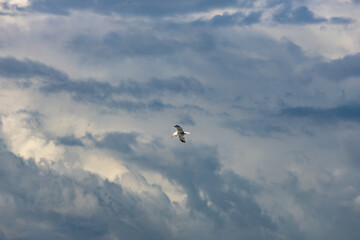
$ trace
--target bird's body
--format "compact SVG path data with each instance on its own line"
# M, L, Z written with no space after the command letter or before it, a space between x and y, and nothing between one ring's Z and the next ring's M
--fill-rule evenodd
M178 125L173 126L176 128L176 131L173 133L171 137L174 138L172 137L178 136L181 142L185 143L186 141L185 142L185 137L183 136L190 134L190 132L187 132L183 131L183 129Z

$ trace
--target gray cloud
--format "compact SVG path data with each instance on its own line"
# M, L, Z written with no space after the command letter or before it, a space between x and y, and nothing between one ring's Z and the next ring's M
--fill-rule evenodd
M278 7L280 6L280 9L276 11L273 15L274 21L279 23L286 24L293 24L297 25L308 24L327 23L332 24L340 24L345 25L349 24L354 23L355 20L351 18L341 17L333 16L335 17L328 18L317 16L306 6L301 6L294 9L294 1L274 0L268 0L267 5L269 8Z
M303 235L306 239L310 239L315 235L322 239L323 238L334 240L341 238L344 238L354 240L360 238L360 231L354 223L358 222L360 219L360 212L354 209L351 203L356 196L356 193L352 191L341 191L349 178L345 178L344 181L339 182L329 176L329 180L322 180L322 190L315 190L315 188L306 189L302 189L299 177L295 174L289 173L288 179L282 184L282 189L292 197L301 211L308 213L305 220L308 219L318 226L322 225L321 229L314 226L308 233ZM354 178L352 182L359 182L359 178ZM327 219L333 219L330 221Z
M329 62L321 63L318 64L314 66L313 71L322 76L330 80L337 81L343 80L350 77L356 77L360 76L360 70L359 66L360 58L360 54L358 53L354 55L348 55L342 58L333 60Z
M75 81L69 78L67 74L54 68L48 66L44 64L27 59L23 60L18 60L12 57L7 57L3 58L0 58L0 76L8 78L24 78L28 79L37 77L41 77L44 81L42 89L47 92L56 92L67 91L72 93L75 95L92 96L95 98L103 99L112 94L126 94L138 98L142 98L167 93L176 94L204 94L206 90L202 83L195 79L182 76L175 77L168 79L162 79L152 78L148 81L143 83L132 80L121 81L118 86L113 86L108 83L100 82L95 80Z
M137 99L148 98L152 96L156 96L160 97L166 94L174 94L187 96L196 95L203 95L206 91L202 84L196 79L184 77L175 77L170 79L150 79L149 81L142 83L134 81L122 81L118 86L113 86L108 83L104 83L92 80L84 81L70 81L59 83L54 83L43 86L42 91L46 93L69 92L74 99L78 101L87 102L105 106L116 109L123 109L129 111L145 110L160 111L173 108L194 108L190 105L176 106L165 103L160 99L153 99L145 101L121 100L114 99L114 96L129 96L134 97Z
M117 133L113 132L106 135L104 139L97 142L96 147L108 149L123 153L127 164L136 164L143 168L158 172L167 178L183 187L188 196L187 201L187 206L191 212L192 221L202 221L200 216L205 216L207 220L204 231L188 225L185 233L179 232L176 236L171 230L170 224L177 229L177 224L185 224L186 220L172 210L169 200L161 190L155 201L145 200L126 192L119 185L98 179L95 175L83 172L81 181L74 179L70 176L63 176L46 169L40 169L31 162L24 163L22 159L16 157L2 146L0 160L2 167L0 171L0 193L3 199L1 207L9 210L0 217L0 224L7 227L7 232L0 230L5 238L20 238L35 239L40 236L49 238L53 237L59 239L85 238L90 239L102 239L110 237L125 237L129 239L183 239L183 235L194 231L199 238L216 239L223 235L228 239L238 239L238 237L250 237L254 239L278 239L275 233L276 227L255 201L252 192L257 191L253 184L231 172L219 173L220 167L216 149L206 146L191 147L185 152L180 149L173 149L173 159L167 159L155 152L142 156L140 148L132 152L130 145L137 146L134 134ZM22 224L17 223L16 218L24 219Z
M70 136L59 137L57 140L60 144L68 146L84 146L83 141L82 143L81 139L77 139L74 135L68 135Z
M183 148L177 148L171 149L172 157L168 159L163 156L168 155L162 152L157 145L152 146L153 151L147 151L143 155L141 147L133 144L134 139L134 135L124 135L120 133L109 133L104 137L110 141L101 141L98 147L109 149L119 153L126 154L124 158L127 164L136 164L142 168L157 172L161 174L171 181L183 187L187 195L187 204L189 208L194 214L201 213L211 220L215 224L214 233L214 237L217 238L224 234L229 239L235 239L240 236L261 239L265 238L276 239L275 235L276 227L267 215L263 213L261 209L254 199L253 195L257 190L255 185L231 172L219 173L220 165L216 148L209 146L194 146L188 145L185 152ZM130 138L129 144L133 145L132 152L124 139ZM231 234L226 231L233 229ZM258 232L259 229L264 229L265 231Z
M59 82L68 81L69 79L68 75L63 72L39 62L30 60L30 59L19 60L13 57L0 57L0 76L8 78L23 78L27 79L29 78L40 77L46 80L51 81Z
M136 138L139 134L131 133L124 133L112 132L114 133L109 133L100 141L96 142L96 146L102 148L111 149L109 150L117 151L128 154L133 153L132 145L136 145Z
M337 24L350 24L355 22L355 20L351 18L339 17L333 17L330 19L330 23Z
M272 120L268 118L261 119L263 118L254 118L256 119L239 120L241 121L232 120L224 121L223 125L236 131L241 135L246 136L253 136L270 137L274 137L278 135L284 135L282 134L288 135L292 133L288 125L283 122L276 119Z
M222 239L322 239L359 238L357 224L360 220L353 200L358 196L359 139L354 137L342 142L340 138L348 136L349 126L356 137L360 118L359 104L349 102L357 100L355 78L360 76L358 69L359 54L349 55L339 59L326 61L322 56L310 58L300 46L286 39L276 40L258 29L253 24L261 24L261 19L277 7L273 20L281 24L293 24L294 37L299 25L323 23L355 26L352 18L317 16L308 5L296 8L295 1L269 0L263 12L254 12L251 1L127 1L81 1L35 0L31 6L21 10L26 11L26 30L6 22L2 25L12 33L1 38L6 53L22 56L34 54L32 40L44 41L41 51L36 57L39 61L9 57L0 57L0 85L7 87L9 82L18 83L18 92L26 94L25 99L35 97L27 103L9 104L7 88L1 91L3 102L1 117L12 111L13 106L31 109L42 114L43 126L32 113L26 121L33 121L34 131L45 131L66 152L65 157L72 156L87 149L112 155L113 161L117 159L148 187L156 192L131 193L121 186L121 180L112 182L106 181L93 174L77 169L70 169L66 176L16 157L3 147L0 152L0 239ZM216 140L195 134L194 140L182 145L165 142L158 131L166 121L173 121L200 129L211 128L221 135ZM114 122L103 128L102 122L114 121L101 113L118 109L125 110L132 114L120 112L119 117L126 116L130 131L147 120L137 118L141 113L151 113L154 132L149 133L155 141L148 143L138 141L141 135L135 132L125 133L113 131ZM141 171L159 174L186 193L186 211L178 203L170 201L159 185L147 183ZM244 7L246 14L239 13L218 15L207 21L186 22L191 18L177 20L181 14L206 11L220 7ZM293 166L287 151L295 150L308 156L307 162L314 173L314 187L308 191L301 188L303 178L312 181L303 168L306 164L299 161ZM120 80L112 79L75 79L60 70L65 59L80 76L95 72L99 76L119 76ZM85 121L87 116L98 125L97 133L109 130L100 138L89 133L83 137L76 137L86 126L81 126L75 133L67 132ZM80 122L63 121L67 136L55 129L53 120L63 113L62 117L81 115ZM65 94L67 103L76 101L75 107L63 106L61 113L46 104L47 98L63 100ZM46 50L50 45L52 54L62 51L55 67L46 65ZM246 175L254 169L256 183L227 170L228 166ZM289 168L305 175L298 176L294 173L281 185L278 180ZM279 214L271 205L272 200L276 202L285 213ZM262 194L272 198L265 201L264 207L257 197ZM248 139L250 147L241 149L237 146ZM38 15L39 11L69 16ZM325 170L328 182L317 179ZM338 96L343 88L346 93L346 102ZM212 113L206 119L198 114L205 113L205 108ZM282 34L283 28L275 24L276 35ZM214 142L219 148L201 143L200 141ZM350 30L343 26L337 26L351 36ZM62 38L49 44L49 39L57 39L59 31ZM306 34L309 26L299 26ZM133 75L139 76L143 80L131 79ZM10 132L7 140L15 139ZM309 36L302 35L299 43ZM336 156L329 162L327 156ZM101 16L88 11L108 15ZM345 47L339 42L338 49Z
M258 112L259 116L255 116L245 120L236 120L231 117L227 117L227 120L223 121L223 126L230 128L237 132L241 135L246 136L275 137L283 135L291 136L295 134L303 134L310 137L315 133L311 130L311 126L322 127L337 124L341 121L348 121L356 123L360 123L360 105L356 103L347 103L349 104L340 105L335 107L329 108L314 107L310 106L306 107L296 107L284 106L278 111L274 110L271 114L260 111ZM243 109L251 112L252 110ZM303 120L309 120L304 122Z
M200 25L208 25L222 27L226 26L239 25L249 25L259 23L262 15L262 12L258 11L259 12L252 12L247 15L243 14L244 13L239 12L232 14L228 14L226 13L222 15L217 15L212 18L211 19L206 21L204 20L198 20L194 22L191 24L195 26Z
M176 24L169 26L164 26L157 28L153 32L139 31L136 26L130 31L139 33L139 39L146 39L150 38L154 35L162 36L162 41L153 49L162 48L162 50L146 53L149 55L141 55L143 60L150 61L149 57L158 59L161 62L165 62L170 63L174 66L181 65L185 72L201 72L201 82L207 81L209 84L222 87L230 84L240 85L244 85L243 88L247 88L256 82L264 82L264 78L273 81L285 81L289 79L298 79L303 82L302 77L309 78L298 73L294 74L294 70L305 63L319 62L320 61L307 57L303 52L301 47L290 41L277 42L263 35L255 34L243 35L237 38L237 41L233 41L226 35L223 36L216 34L206 26L199 26L194 23L190 24ZM107 64L111 61L119 61L120 65L124 59L130 59L134 61L140 56L134 52L137 48L133 51L128 51L126 57L118 52L125 50L115 42L107 43L103 41L96 41L88 45L86 41L93 38L92 36L82 36L77 44L70 43L69 46L72 50L85 56L84 59L96 59L101 64ZM174 41L171 39L176 39L176 45L181 46L176 50L172 50L178 47L173 47L167 48L167 42ZM125 31L116 35L134 35ZM199 90L199 87L190 84L191 89ZM102 49L105 45L106 51L101 51L97 54L98 49ZM248 22L254 16L250 13L249 17ZM184 38L184 32L191 36ZM216 91L214 91L211 97L216 97ZM260 13L253 13L260 18ZM166 55L159 55L158 52L162 52ZM201 95L201 91L197 91L197 95ZM102 54L109 56L104 59ZM154 86L159 85L154 81ZM219 80L223 78L227 80Z
M78 101L91 103L115 109L122 109L130 112L140 110L161 111L172 108L197 109L202 111L202 109L194 105L184 104L186 105L175 106L171 104L164 103L159 97L169 94L174 94L187 96L196 95L203 95L210 89L206 89L201 82L196 79L180 76L167 79L162 79L152 78L144 83L131 80L120 81L118 85L114 86L109 83L92 80L74 80L69 78L67 74L41 63L32 61L28 59L24 60L18 60L12 57L0 58L0 76L16 79L18 83L26 87L33 85L31 79L40 77L42 81L40 85L40 89L43 93L50 94L62 92L67 92L71 94L72 98ZM159 98L143 101L136 101L125 99L115 100L113 96L122 96L133 97L137 99L149 98L156 96ZM26 79L25 83L19 79Z
M89 53L100 58L109 58L129 56L155 56L170 55L177 51L181 51L185 47L182 43L175 39L161 39L154 35L150 34L145 35L143 34L135 34L110 32L101 39L96 39L89 36L82 35L78 36L73 40L69 42L69 46L72 50L89 54Z
M332 108L326 108L304 107L291 107L282 109L281 115L286 116L302 118L307 118L322 122L327 122L329 123L340 120L352 121L359 122L360 120L360 104L350 104L348 105L342 105Z
M354 166L359 169L360 169L360 148L358 147L360 142L359 136L357 131L353 131L353 136L352 134L348 134L346 138L342 143L343 150L344 149L345 149L348 159L352 166Z
M29 9L35 11L40 11L58 14L66 14L70 11L68 10L87 9L103 14L119 13L124 14L160 16L193 12L201 10L207 10L215 8L219 8L239 5L242 6L251 6L252 1L244 0L239 2L232 0L218 1L210 0L212 1L198 0L192 1L188 0L179 2L180 1L147 1L145 2L137 0L133 1L122 1L111 0L101 1L101 2L93 0L85 2L78 0L73 1L69 0L62 1L58 0L47 0L45 1L35 0Z
M327 20L326 18L320 17L315 16L315 14L305 6L302 6L295 9L291 9L288 7L286 7L282 9L275 13L273 17L276 22L290 24L314 24L324 22L328 21Z
M194 120L191 115L187 114L181 114L179 117L179 123L183 125L195 126L196 124Z
M200 21L196 21L189 24L181 24L177 23L161 24L153 31L145 31L137 26L122 32L110 32L101 37L96 37L89 35L79 35L75 37L67 43L67 47L73 51L81 54L85 56L84 61L89 56L93 56L94 61L101 62L108 62L112 60L125 59L130 57L147 59L165 57L172 57L182 53L188 50L205 53L203 52L213 51L215 47L212 34L205 32L196 30L192 27L198 27L211 23ZM193 33L191 38L186 37L180 32L171 30L179 28ZM250 15L242 20L246 21L255 21L256 14ZM170 30L171 34L168 33Z
M269 7L275 7L280 5L291 6L292 2L293 1L279 0L267 0L266 2L266 6Z
M0 217L0 235L4 239L38 239L42 238L71 239L103 239L123 236L128 239L171 239L170 229L166 227L165 219L170 220L170 216L166 213L169 206L169 201L165 196L158 199L160 206L151 206L151 202L125 192L119 185L98 179L95 175L84 173L83 181L78 181L68 176L59 175L47 169L40 169L31 162L24 163L22 159L16 157L2 146L0 153L1 168L0 173L0 192L2 213ZM152 214L160 214L159 219ZM164 213L157 212L159 209Z
M256 11L258 12L253 12L249 14L243 19L242 23L245 25L249 25L257 23L259 23L261 19L261 17L263 13L260 11Z

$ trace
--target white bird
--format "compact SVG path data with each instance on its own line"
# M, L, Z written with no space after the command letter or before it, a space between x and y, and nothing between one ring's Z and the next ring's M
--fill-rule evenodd
M181 142L185 143L185 140L184 135L187 135L191 133L189 132L182 131L184 130L178 125L173 126L177 129L176 130L172 135L171 137L174 138L172 137L178 136Z

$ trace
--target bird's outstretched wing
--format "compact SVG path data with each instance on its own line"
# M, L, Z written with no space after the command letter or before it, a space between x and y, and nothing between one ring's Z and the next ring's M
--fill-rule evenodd
M180 134L178 135L181 142L185 143L186 142L183 134Z
M183 133L184 132L182 128L178 125L173 126L176 128L178 132Z

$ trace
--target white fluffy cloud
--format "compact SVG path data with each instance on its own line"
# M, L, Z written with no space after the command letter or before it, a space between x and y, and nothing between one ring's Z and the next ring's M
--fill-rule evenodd
M28 0L0 0L0 4L6 4L10 6L11 7L26 7L30 5L30 1Z
M9 148L16 154L26 159L34 158L36 162L46 161L47 162L55 162L63 158L64 150L62 147L56 146L53 140L49 140L41 131L39 121L42 121L36 117L36 113L34 114L26 112L17 112L6 116L2 116L1 120L2 124L2 130L3 136Z

